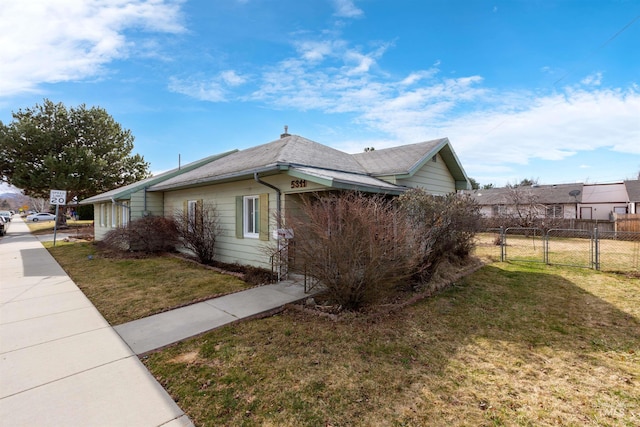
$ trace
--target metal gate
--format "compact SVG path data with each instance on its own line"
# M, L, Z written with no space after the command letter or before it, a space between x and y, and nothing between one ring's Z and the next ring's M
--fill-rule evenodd
M538 228L519 228L513 227L504 229L502 244L502 260L538 262L545 263L545 242L543 230Z
M513 261L536 262L558 265L574 266L606 271L629 271L636 272L640 271L640 232L604 232L597 229L589 230L565 229L551 229L546 232L539 228L502 227L499 229L500 257L501 261Z

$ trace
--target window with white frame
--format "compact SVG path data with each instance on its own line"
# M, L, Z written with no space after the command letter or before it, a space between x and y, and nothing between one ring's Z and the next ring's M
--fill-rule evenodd
M492 215L495 217L501 217L505 215L506 215L506 206L504 205L493 205L492 208Z
M127 203L126 201L122 203L121 216L122 214L121 226L125 228L128 224L129 220L129 210L128 201Z
M548 205L550 206L546 206L546 217L549 218L562 218L563 216L563 206L561 205Z
M243 233L244 237L253 238L259 238L259 196L255 195L251 196L243 196Z
M197 207L197 200L189 200L187 203L187 218L189 231L191 231L192 232L194 227L196 223Z
M107 223L107 206L105 203L101 203L99 212L100 218L100 223L101 227L106 227Z

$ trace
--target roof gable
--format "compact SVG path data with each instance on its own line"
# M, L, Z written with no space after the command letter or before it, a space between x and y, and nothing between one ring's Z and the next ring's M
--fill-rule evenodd
M354 154L353 156L372 176L394 176L398 178L411 177L435 156L439 153L456 183L456 189L469 189L467 176L447 137L435 140L383 149Z
M629 201L632 202L640 202L640 180L628 180L624 181Z

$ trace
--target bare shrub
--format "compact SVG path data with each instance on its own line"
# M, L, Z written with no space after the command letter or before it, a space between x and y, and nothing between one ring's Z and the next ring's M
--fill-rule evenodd
M221 228L219 222L219 215L215 204L198 201L193 211L177 211L174 215L175 226L184 246L189 249L194 253L201 263L205 264L209 264L213 262L215 255L216 241L221 232Z
M415 258L410 246L407 242L408 234L405 221L393 202L381 196L370 196L350 192L304 198L299 210L295 215L288 214L285 220L287 226L293 230L294 239L300 243L296 248L297 265L303 265L307 272L325 285L331 299L344 308L354 310L380 299L396 289L396 285L412 274Z
M134 220L124 227L119 227L108 232L105 236L102 243L105 248L114 251L130 251L146 253L154 253L170 251L174 250L177 243L177 235L173 220L162 217L154 216L150 216Z
M414 277L419 284L428 282L440 263L446 259L465 258L470 254L474 244L474 236L479 229L481 216L479 206L471 197L454 194L443 196L432 195L421 189L411 189L399 197L399 203L414 234L414 248L420 259L419 267L415 270Z

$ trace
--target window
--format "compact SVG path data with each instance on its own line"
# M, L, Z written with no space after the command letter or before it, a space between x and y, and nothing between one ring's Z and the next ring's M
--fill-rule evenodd
M101 203L103 204L100 204L100 225L101 227L105 227L107 223L107 206L105 203Z
M549 218L562 218L563 216L563 206L561 205L549 205L551 206L546 206L546 217Z
M195 200L190 200L188 201L187 202L187 214L188 228L190 232L194 231L193 229L196 222L197 206L197 201Z
M123 202L122 205L122 209L121 213L122 217L121 226L125 228L128 224L129 220L129 209L128 202Z
M259 238L260 225L259 204L259 196L245 196L243 199L243 233L244 237L255 238Z
M247 238L258 238L264 241L269 240L269 193L263 193L265 194L246 196L236 196L236 238L240 239Z
M506 206L504 205L493 205L492 208L492 213L494 217L501 217L505 215L506 213Z

